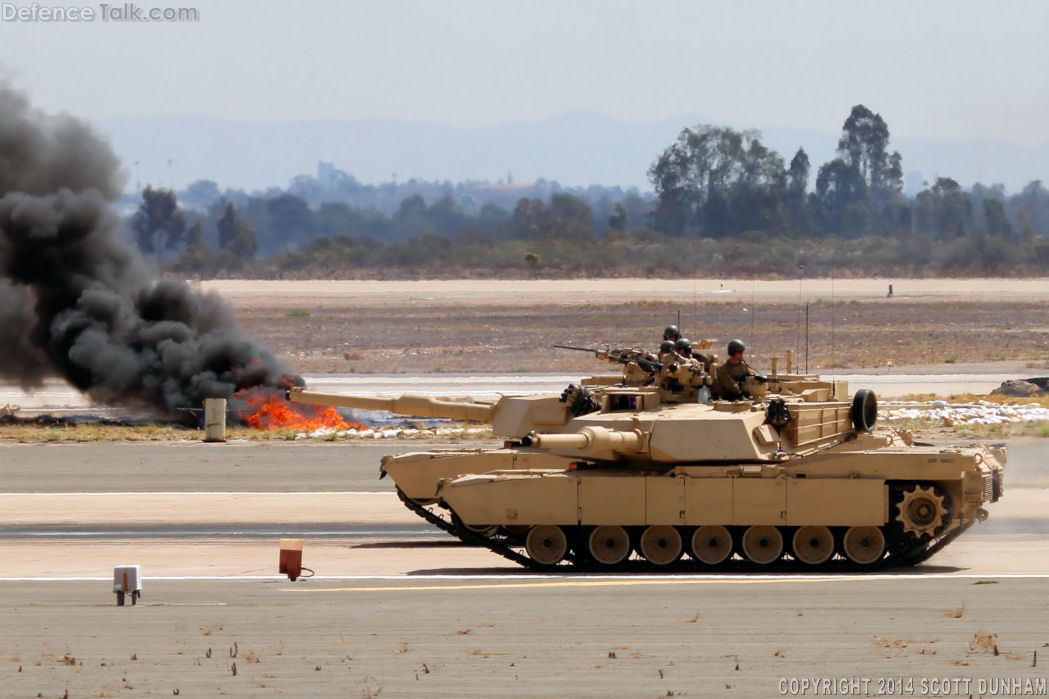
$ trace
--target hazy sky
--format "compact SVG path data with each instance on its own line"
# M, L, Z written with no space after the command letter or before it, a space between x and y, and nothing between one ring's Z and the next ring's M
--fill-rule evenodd
M0 20L0 70L47 111L65 110L88 118L187 114L260 121L389 118L467 126L538 120L575 109L591 110L618 119L648 122L694 113L738 127L787 126L837 132L851 105L862 102L885 117L895 137L990 137L1021 144L1049 143L1049 2L686 2L435 0L304 2L149 0L141 8L196 7L201 18L197 23L35 22ZM0 0L4 12L32 6L27 0ZM71 4L42 0L41 7ZM99 4L74 3L100 12Z

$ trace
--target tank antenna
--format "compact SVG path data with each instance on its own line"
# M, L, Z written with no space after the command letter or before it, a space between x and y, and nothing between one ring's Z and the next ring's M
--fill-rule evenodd
M809 372L809 304L805 302L805 371L807 375Z
M794 353L800 358L801 354L800 349L801 319L802 309L802 279L800 273L798 283L799 281L798 301L796 321L796 335ZM799 264L799 270L801 270L801 266Z
M836 345L835 340L835 319L834 296L834 282L833 271L830 276L831 287L830 292L831 327L831 375L834 376L836 368L835 357L835 349Z
M752 292L751 315L751 327L749 341L754 347L756 340L754 336L755 321L756 307L755 309L756 297L756 279L755 275L752 275Z
M698 298L697 283L695 279L693 281L693 320L698 323Z

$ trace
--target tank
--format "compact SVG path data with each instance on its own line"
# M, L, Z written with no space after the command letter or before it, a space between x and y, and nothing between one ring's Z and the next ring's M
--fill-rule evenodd
M783 374L745 378L746 399L733 401L711 399L713 356L685 359L673 355L657 360L636 350L587 350L621 365L621 373L588 379L556 396L505 396L492 403L442 401L416 396L382 399L291 391L292 400L491 422L494 433L507 438L502 448L413 452L384 458L380 474L392 476L404 504L438 527L535 570L661 571L758 570L861 571L919 563L989 515L984 506L1002 497L1005 448L985 445L939 446L916 443L909 434L876 428L877 402L874 393L863 388L851 396L844 382L822 381L818 376Z

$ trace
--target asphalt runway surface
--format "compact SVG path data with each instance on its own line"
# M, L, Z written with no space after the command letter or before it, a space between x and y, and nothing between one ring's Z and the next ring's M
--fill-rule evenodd
M288 443L0 445L0 600L0 668L5 696L237 695L354 696L452 695L583 696L815 696L837 687L837 695L988 696L1003 685L1043 689L1049 657L1049 602L1044 593L1049 574L1049 481L1044 474L1049 443L1027 439L1011 443L1004 499L989 507L992 516L921 566L872 576L730 575L538 575L430 529L397 501L389 480L377 480L378 460L386 452L433 448L434 444L292 442ZM114 565L141 564L144 596L137 606L116 607L110 585ZM304 562L317 576L292 582L276 574L280 536L304 538Z

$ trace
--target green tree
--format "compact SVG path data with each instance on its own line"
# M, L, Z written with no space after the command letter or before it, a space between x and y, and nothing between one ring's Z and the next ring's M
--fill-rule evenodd
M916 223L920 231L928 233L936 238L949 239L964 237L972 230L972 204L957 181L950 178L939 177L932 187L919 192L915 201L915 211Z
M188 185L182 196L182 200L187 207L205 210L221 198L217 183L210 180L198 180Z
M417 236L430 231L430 227L427 215L427 204L421 195L416 194L403 200L392 218L392 239L403 240Z
M510 219L508 225L516 238L528 240L542 239L559 240L592 240L594 236L594 223L592 210L585 202L571 195L560 193L551 194L549 204L539 199L520 198Z
M810 160L803 148L799 148L790 162L787 175L786 197L788 226L791 233L795 236L806 236L812 233L812 217L809 209L807 193L810 169Z
M983 199L983 208L984 228L987 234L993 237L1004 239L1009 239L1013 238L1013 228L1006 215L1004 205L1001 200L994 198L987 197Z
M781 225L786 176L782 157L761 143L760 132L752 130L739 132L727 127L700 125L692 129L684 129L678 137L650 167L648 174L657 194L658 202L651 216L653 227L674 235L697 234L712 237L732 235L748 229L776 227Z
M219 245L221 249L231 252L239 259L244 260L253 258L258 248L258 239L256 233L246 221L239 216L233 202L227 202L223 215L217 220L216 225Z
M163 249L172 250L184 242L187 226L185 218L179 207L174 192L169 189L154 189L149 185L142 191L142 200L132 220L132 226L140 249L148 253L155 253Z
M265 206L271 236L280 247L293 248L305 244L314 237L312 216L307 202L302 199L291 194L283 194L267 201Z
M855 237L869 231L885 234L896 227L900 219L899 205L902 198L902 158L899 153L887 151L890 138L888 126L882 117L861 104L853 107L843 126L837 149L837 158L821 166L817 178L817 192L820 209L820 222L825 234L836 233Z
M810 199L815 203L817 227L823 235L840 235L850 237L855 237L862 233L869 215L867 191L868 187L858 168L851 165L842 158L838 157L822 165L818 171L814 196Z

